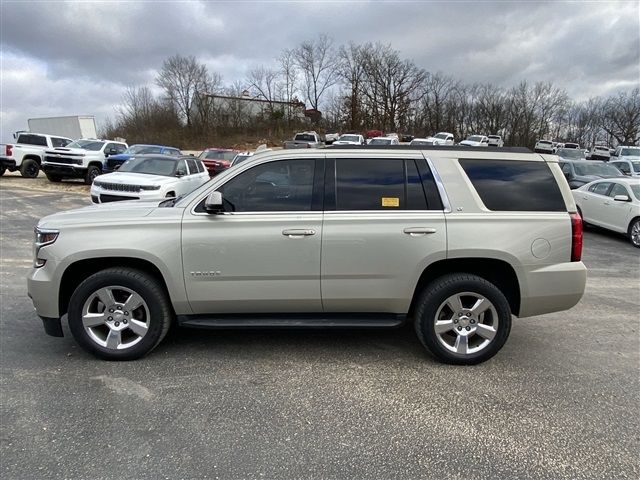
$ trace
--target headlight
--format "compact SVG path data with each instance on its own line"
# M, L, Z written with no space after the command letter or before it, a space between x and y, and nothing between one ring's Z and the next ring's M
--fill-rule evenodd
M160 189L160 185L153 185L145 186L143 185L139 187L141 188L139 189L144 190L158 190Z
M47 260L39 258L39 254L40 250L43 246L49 245L55 242L59 235L59 231L51 229L46 229L35 227L34 231L35 235L34 248L34 267L39 268L45 265L46 261Z

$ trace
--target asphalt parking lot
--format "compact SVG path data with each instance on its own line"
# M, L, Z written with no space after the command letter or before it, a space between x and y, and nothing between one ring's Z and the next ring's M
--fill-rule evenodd
M472 368L440 365L425 354L410 326L390 331L212 331L176 330L149 356L137 362L121 363L98 361L78 348L65 326L65 338L47 337L27 297L25 277L31 265L32 228L41 215L90 204L86 186L59 187L11 176L0 179L0 364L1 397L0 474L3 478L438 478L537 478L638 478L640 474L640 373L640 253L623 237L598 230L587 230L583 260L590 270L586 295L578 306L566 312L515 321L507 344L494 359Z

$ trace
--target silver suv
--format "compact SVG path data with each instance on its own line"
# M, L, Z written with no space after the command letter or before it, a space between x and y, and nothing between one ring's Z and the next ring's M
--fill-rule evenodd
M129 360L143 356L160 343L174 320L180 326L203 328L276 327L395 327L412 320L421 343L437 358L448 363L474 364L496 355L509 335L512 316L527 317L571 308L582 298L587 271L581 261L582 227L572 195L555 157L512 148L392 147L353 147L266 152L226 171L183 198L154 202L119 202L55 214L42 219L36 228L34 267L28 278L28 291L49 335L63 336L60 318L67 314L70 331L83 348L104 359Z

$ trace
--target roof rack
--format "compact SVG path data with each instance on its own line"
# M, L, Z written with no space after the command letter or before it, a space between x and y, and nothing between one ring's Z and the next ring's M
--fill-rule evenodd
M533 153L528 147L477 147L461 145L380 145L328 145L326 149L367 150L428 150L443 151L452 150L461 151L484 152L524 153Z

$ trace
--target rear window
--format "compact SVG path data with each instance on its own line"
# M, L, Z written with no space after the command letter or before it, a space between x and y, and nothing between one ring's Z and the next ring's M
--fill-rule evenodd
M460 159L459 162L485 205L491 211L566 211L564 199L548 165L543 162L497 160L482 160Z
M46 137L38 135L28 134L21 134L18 138L17 143L22 144L42 146L48 147Z

